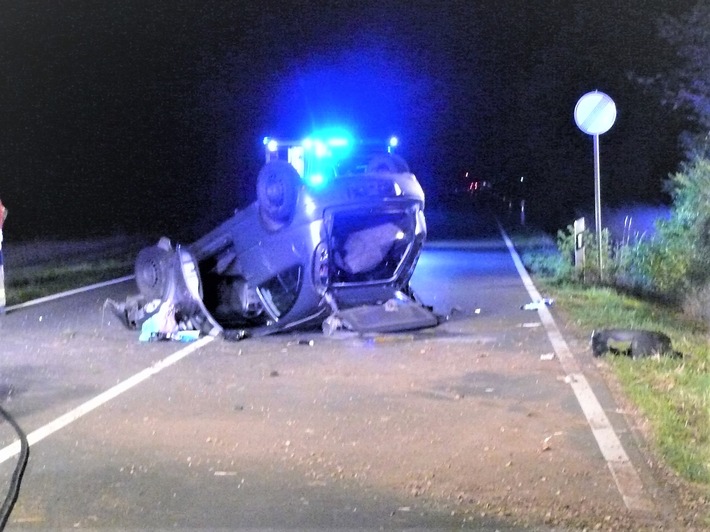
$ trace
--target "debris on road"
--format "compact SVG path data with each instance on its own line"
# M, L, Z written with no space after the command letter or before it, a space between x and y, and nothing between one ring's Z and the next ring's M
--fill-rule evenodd
M287 342L287 346L297 345L301 345L314 346L315 344L314 340L310 339L300 339L296 341L291 341Z
M553 434L549 436L548 436L543 440L542 445L541 452L545 452L551 450L552 448L551 441L553 437L557 436L561 436L564 432L558 431Z
M146 303L141 297L129 296L123 304L109 298L104 302L103 309L109 308L121 321L127 327L131 329L140 329L139 341L144 342L167 340L174 340L182 342L189 342L199 339L201 332L198 327L175 306L157 299L150 301Z
M182 342L189 342L196 341L200 336L200 331L194 330L180 330L172 336L172 339Z
M554 300L550 298L543 298L543 299L525 304L520 309L527 310L537 310L546 306L553 306Z
M480 307L478 307L472 310L467 310L455 304L449 311L446 315L440 316L440 320L446 322L470 317L474 315L480 315L482 310Z
M408 334L388 334L384 335L380 335L367 337L365 341L367 345L378 344L383 344L403 342L411 342L415 339L414 335Z

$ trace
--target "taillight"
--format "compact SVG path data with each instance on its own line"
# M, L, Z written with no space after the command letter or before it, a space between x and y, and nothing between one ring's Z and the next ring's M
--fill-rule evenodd
M324 241L318 244L314 253L314 259L313 270L314 284L319 293L325 293L326 290L329 284L329 256L327 244Z

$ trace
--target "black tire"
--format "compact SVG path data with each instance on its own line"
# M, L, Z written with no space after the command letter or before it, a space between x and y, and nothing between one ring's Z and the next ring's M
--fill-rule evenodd
M163 297L170 282L169 261L171 253L157 246L152 246L142 249L138 254L135 264L135 273L136 283L141 293L149 301L155 299L159 299Z
M382 173L409 173L410 171L407 163L403 158L395 154L385 153L374 156L369 162L367 168L367 172Z
M286 161L276 160L267 163L262 167L257 179L257 198L261 215L267 227L272 230L277 229L289 222L293 215L298 197L298 193L301 185L300 176L294 167Z

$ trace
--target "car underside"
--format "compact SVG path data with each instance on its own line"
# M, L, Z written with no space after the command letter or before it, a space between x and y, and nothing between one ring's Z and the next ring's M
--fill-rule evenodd
M423 190L403 160L392 153L374 154L364 164L333 169L324 183L320 175L317 183L304 178L309 166L302 161L286 160L267 154L267 160L257 179L257 200L193 243L175 246L166 238L139 253L136 262L136 280L140 293L137 303L120 308L128 323L139 327L161 309L171 308L177 329L191 327L213 335L225 331L237 331L239 337L320 325L327 334L341 328L364 332L391 331L430 327L439 323L435 315L415 298L409 283L426 237Z

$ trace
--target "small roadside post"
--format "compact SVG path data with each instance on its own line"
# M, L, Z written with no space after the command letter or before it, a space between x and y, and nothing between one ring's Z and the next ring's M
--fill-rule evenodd
M609 130L615 122L616 116L616 106L613 100L605 93L598 91L594 91L584 94L578 101L574 110L574 117L577 125L584 133L594 136L594 167L595 189L595 230L597 235L599 276L603 278L601 210L599 147L599 136Z
M8 213L8 211L0 199L0 314L5 314L6 300L4 274L4 263L2 250L3 232L3 225Z
M575 269L578 273L584 271L585 259L585 246L584 242L585 220L584 218L575 219L573 227L575 247L574 252L574 259Z

